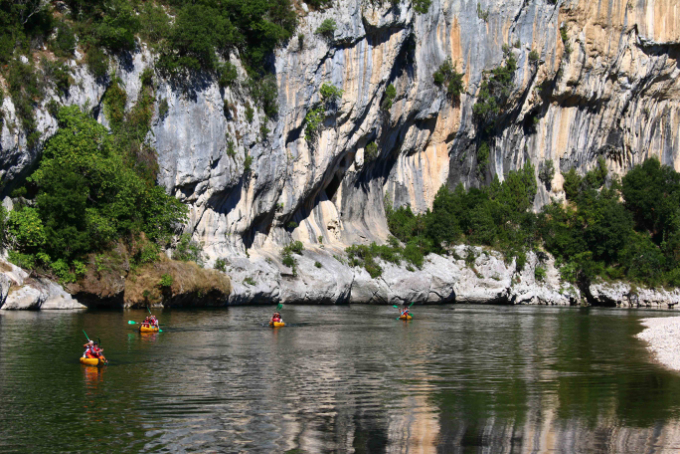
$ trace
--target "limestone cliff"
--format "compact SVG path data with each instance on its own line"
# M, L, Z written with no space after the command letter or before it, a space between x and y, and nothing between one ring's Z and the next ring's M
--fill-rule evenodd
M633 1L611 0L604 2L523 0L466 2L434 0L426 14L417 14L407 0L397 3L360 0L338 0L333 8L311 12L301 3L298 31L305 39L293 38L275 53L279 114L275 120L267 119L243 83L224 89L208 77L184 89L159 78L156 104L166 101L169 108L162 118L156 114L148 139L158 152L161 185L192 207L187 231L204 244L209 266L222 257L233 280L232 304L255 302L371 302L468 300L460 286L466 270L451 257L431 257L422 270L389 269L378 281L341 261L346 245L384 240L388 234L384 212L385 196L396 206L407 204L419 212L429 207L442 184L475 186L532 161L536 167L551 159L559 170L592 168L598 156L606 157L609 168L619 175L651 155L680 171L680 5L677 0ZM504 45L518 60L513 93L493 136L484 138L490 146L489 165L479 173L476 151L482 134L472 112L484 73L502 63ZM10 99L5 99L0 149L0 174L7 190L31 169L40 150L27 150ZM89 108L105 124L101 104L108 82L94 80L76 59L72 63L76 84L61 102ZM128 94L128 108L136 101L142 71L155 61L142 42L137 52L115 59L115 71ZM336 111L327 116L317 141L308 142L304 134L305 116L320 99L319 90L324 82L344 90ZM580 298L560 295L558 282L547 297L515 298L509 288L523 273L510 269L485 276L509 280L496 291L470 296L469 300L538 301L567 304ZM464 75L465 91L453 103L433 81L433 74L448 57ZM301 240L306 246L296 278L280 262L280 248L292 240ZM561 195L561 177L558 171L552 181L540 187L536 208ZM47 99L36 114L43 141L53 134L57 124L47 112ZM313 33L326 18L334 18L338 27L331 41ZM388 84L395 86L397 95L388 112L380 108ZM369 142L378 143L378 157L367 156L364 149ZM246 112L255 106L255 115L250 122ZM231 141L237 153L227 153ZM528 56L537 51L538 61Z

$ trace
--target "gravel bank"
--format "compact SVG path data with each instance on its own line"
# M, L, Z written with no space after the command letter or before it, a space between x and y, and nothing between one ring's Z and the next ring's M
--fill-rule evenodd
M665 366L676 371L680 371L680 317L649 318L645 319L641 322L645 328L642 332L637 335L638 338L647 342L649 348L653 353L658 361Z

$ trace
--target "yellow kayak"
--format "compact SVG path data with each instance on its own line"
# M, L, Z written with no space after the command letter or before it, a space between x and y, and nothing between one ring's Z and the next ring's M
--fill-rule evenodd
M274 322L270 321L269 324L269 326L274 328L283 327L285 326L285 322Z
M106 360L104 357L100 358L90 358L80 357L80 360L81 364L89 366L101 366L106 365Z
M411 320L412 318L412 316L407 314L408 315L402 315L398 318L401 320Z
M140 326L140 332L143 333L155 333L159 331L159 328L157 327L150 327Z

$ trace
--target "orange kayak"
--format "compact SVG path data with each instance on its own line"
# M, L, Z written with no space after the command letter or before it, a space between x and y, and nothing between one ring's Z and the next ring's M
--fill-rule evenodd
M412 318L412 316L407 314L406 315L402 315L398 318L401 320L411 320Z
M269 324L270 327L275 328L283 327L285 326L285 322L274 322L270 321Z

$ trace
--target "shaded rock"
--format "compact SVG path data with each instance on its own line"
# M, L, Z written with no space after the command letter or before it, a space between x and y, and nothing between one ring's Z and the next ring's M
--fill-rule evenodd
M59 285L46 279L41 279L40 281L47 296L46 298L39 308L42 310L62 310L85 309L88 307L79 302L74 298Z

